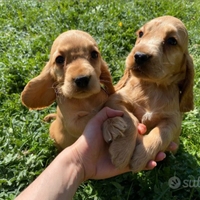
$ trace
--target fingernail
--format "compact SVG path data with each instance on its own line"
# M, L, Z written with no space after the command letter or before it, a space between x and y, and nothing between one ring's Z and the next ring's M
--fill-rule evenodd
M154 167L158 166L157 165L157 164L154 160L153 163Z
M142 131L142 132L146 132L146 130L147 130L145 125L141 124L143 125L140 125L140 127Z

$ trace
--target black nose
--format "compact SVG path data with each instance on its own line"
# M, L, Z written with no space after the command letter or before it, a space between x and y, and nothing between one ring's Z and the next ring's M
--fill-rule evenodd
M82 88L83 88L87 87L89 82L90 78L89 76L81 76L79 77L78 77L74 80L77 86L77 87Z
M150 56L144 53L140 52L136 52L134 56L135 60L135 62L139 65L144 63L149 60Z

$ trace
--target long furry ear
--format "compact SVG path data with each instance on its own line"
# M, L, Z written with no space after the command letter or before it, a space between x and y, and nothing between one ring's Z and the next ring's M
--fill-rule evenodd
M194 109L193 97L193 93L194 77L194 69L193 60L191 56L187 53L186 58L186 74L185 79L180 87L180 93L181 91L180 98L180 111L183 112L189 112L189 111Z
M112 83L112 78L110 73L108 69L108 67L105 61L102 58L101 69L100 82L104 85L105 89L108 94L109 95L113 94L115 92L114 87Z
M125 86L127 82L130 77L130 70L126 68L124 72L123 76L115 86L115 91L117 91L124 87Z
M49 63L47 63L40 75L31 80L25 87L21 95L22 104L31 109L42 109L49 106L50 105L55 101L56 97L55 91L54 90L52 86L54 82L55 82L50 74L49 65Z

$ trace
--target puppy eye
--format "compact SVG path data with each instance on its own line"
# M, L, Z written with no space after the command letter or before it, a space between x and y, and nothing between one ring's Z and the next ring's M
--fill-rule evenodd
M167 44L172 45L176 45L177 44L177 40L173 37L167 39Z
M91 56L93 59L97 59L98 57L98 52L94 51L91 52Z
M141 38L142 37L144 33L141 31L139 33L139 38Z
M62 56L58 56L55 61L56 61L57 64L63 64L65 60L66 59Z

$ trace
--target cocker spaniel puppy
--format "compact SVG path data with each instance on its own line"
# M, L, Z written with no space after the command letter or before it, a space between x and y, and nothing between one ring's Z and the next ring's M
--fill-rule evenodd
M24 105L31 109L42 109L51 105L56 99L57 103L57 114L50 114L45 119L46 121L54 117L57 119L50 125L50 136L54 139L59 151L70 145L81 135L87 123L104 105L110 94L114 93L111 76L106 63L104 61L101 56L97 45L94 39L86 32L75 30L70 30L59 35L54 42L51 49L50 59L40 74L40 75L33 79L27 84L22 93L21 98Z
M171 16L165 16L154 19L147 23L137 31L137 38L135 46L126 59L126 67L124 75L116 86L117 92L110 96L106 105L112 108L124 111L123 118L118 117L107 120L104 124L103 133L104 131L104 138L107 142L111 142L109 151L111 155L112 161L117 168L125 168L128 164L133 172L137 172L143 170L149 160L153 160L159 151L165 151L172 140L179 145L179 137L181 130L182 113L187 112L193 109L193 93L194 71L193 62L191 57L188 52L188 35L185 25L178 19ZM139 122L145 124L149 133L144 136L138 135L137 126Z

